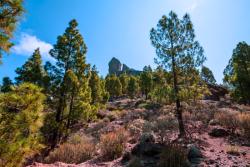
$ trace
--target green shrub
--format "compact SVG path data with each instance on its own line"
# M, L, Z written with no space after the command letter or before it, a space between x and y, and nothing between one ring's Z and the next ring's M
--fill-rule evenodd
M45 96L41 93L41 89L37 86L33 84L28 83L24 83L13 89L11 92L0 95L0 165L10 167L17 167L22 166L26 159L31 157L40 151L43 147L41 143L42 137L40 133L40 129L43 124L43 114L42 112L44 108L43 101L44 103Z

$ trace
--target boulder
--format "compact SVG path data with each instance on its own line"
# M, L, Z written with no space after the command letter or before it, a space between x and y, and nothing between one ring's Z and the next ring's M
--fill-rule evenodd
M229 134L225 129L221 128L213 128L209 133L210 136L215 137L224 137L229 135Z
M199 148L197 146L193 145L192 144L189 148L188 155L188 160L192 163L190 164L196 165L200 164L200 161L201 163L203 157L201 152Z
M132 150L132 154L134 155L141 156L147 156L152 157L156 156L159 157L156 155L160 154L163 148L163 146L159 144L155 143L155 136L151 133L145 133L140 137L139 142Z

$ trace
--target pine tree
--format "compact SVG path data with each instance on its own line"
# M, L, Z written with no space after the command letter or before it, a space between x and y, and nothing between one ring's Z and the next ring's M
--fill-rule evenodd
M55 119L58 125L57 131L54 134L54 139L55 143L64 133L58 129L68 129L72 124L76 122L83 117L89 120L90 116L89 112L91 109L90 103L91 101L91 91L88 85L90 75L89 72L89 64L86 63L86 59L87 47L84 41L82 36L77 28L78 24L76 20L71 20L69 26L65 31L65 33L57 38L57 42L54 47L50 52L51 56L56 59L56 66L47 63L46 72L47 70L50 80L51 86L57 95L54 98L59 100L57 100L56 119ZM65 123L64 120L68 120Z
M202 80L209 84L216 84L216 81L212 72L208 67L204 66L202 66L201 72L201 76Z
M240 42L237 46L233 51L233 54L225 70L224 71L224 82L229 85L229 86L232 91L232 95L234 99L240 102L242 102L250 104L250 91L246 91L250 89L250 45L249 45L245 42Z
M101 84L102 98L102 103L105 104L107 103L110 97L110 95L108 91L106 90L105 83L105 79L101 78Z
M143 71L140 75L140 87L143 95L144 94L146 98L147 99L148 99L148 95L151 90L152 90L153 86L153 81L152 70L150 66L147 67L146 65L143 69Z
M119 78L120 82L122 86L122 94L125 95L127 94L127 89L129 78L127 74L125 73L124 73L120 75Z
M116 75L109 75L111 76L107 76L105 80L105 86L107 91L112 98L114 98L119 97L122 93L122 87L121 83L119 79Z
M0 165L4 166L13 167L23 166L22 162L23 163L26 159L31 157L38 152L42 148L41 141L40 129L43 124L43 113L45 96L41 93L41 89L37 86L30 83L24 83L13 89L13 91L6 93L0 95L0 159Z
M91 90L91 99L92 99L91 103L94 104L101 103L103 99L102 95L103 91L102 93L101 81L98 75L98 74L97 70L95 66L94 65L91 71L91 76L89 82L89 86Z
M13 32L15 29L16 24L18 21L23 12L23 0L1 0L0 3L0 62L1 64L1 59L3 52L8 52L11 47L12 45L13 47L13 43L10 42L11 37L12 39Z
M129 94L130 98L134 98L138 93L139 89L139 84L137 78L133 76L132 77L131 75L129 80L127 90L128 88L127 92L128 90L128 96Z
M35 50L33 54L25 63L22 67L16 69L16 72L18 76L15 79L17 83L18 84L26 82L28 82L39 85L40 86L44 86L43 81L45 74L44 69L42 65L42 61L40 52L38 47L38 49Z
M185 136L185 131L182 117L181 102L179 96L180 89L180 84L179 77L189 70L185 70L187 69L199 67L205 61L205 57L203 55L203 48L199 45L198 41L195 41L195 36L194 32L193 25L188 14L184 15L183 19L180 20L175 13L171 11L168 16L163 16L159 21L157 25L156 29L153 28L150 33L150 38L154 47L156 48L156 52L158 57L157 62L168 70L172 70L173 86L175 95L176 109L176 114L178 119L180 136ZM185 75L189 75L187 73Z
M11 91L12 90L12 86L14 85L12 81L9 77L4 77L2 80L1 92L5 93Z

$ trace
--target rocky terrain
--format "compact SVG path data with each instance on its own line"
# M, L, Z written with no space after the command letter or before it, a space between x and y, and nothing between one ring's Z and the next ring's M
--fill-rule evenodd
M140 99L132 100L124 98L109 103L106 111L100 111L99 116L103 118L96 122L87 125L75 133L79 135L87 135L97 139L101 137L99 135L125 128L130 134L125 146L125 150L121 156L111 161L103 161L100 156L98 149L93 158L83 163L77 164L68 164L57 162L52 164L34 163L28 167L108 167L131 166L132 162L135 164L139 162L140 166L152 167L159 163L159 159L165 148L171 148L165 143L173 143L177 144L181 147L185 148L188 161L193 166L197 166L204 167L208 166L243 167L250 166L250 141L242 138L237 131L233 134L226 128L221 126L214 116L217 113L222 111L239 112L250 112L250 107L239 105L235 105L229 104L224 101L218 101L204 100L197 103L195 108L187 104L183 105L185 123L187 135L186 138L177 138L177 129L161 129L155 130L150 124L155 123L158 127L163 126L156 123L164 120L173 114L174 109L174 105L157 106ZM170 125L165 125L165 127Z

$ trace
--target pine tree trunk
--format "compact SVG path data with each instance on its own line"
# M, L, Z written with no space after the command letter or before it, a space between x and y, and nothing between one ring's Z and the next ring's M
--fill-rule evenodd
M74 98L75 94L75 90L73 90L72 93L70 103L70 105L68 117L67 126L66 125L67 129L69 129L71 120L71 118L73 111Z
M176 115L178 120L179 128L179 137L185 136L185 132L183 120L182 116L182 112L180 100L178 96L179 91L178 84L178 80L176 72L176 64L174 56L172 56L172 68L173 74L174 84L174 88L176 99Z
M61 132L59 130L59 126L62 126L60 125L61 121L62 113L64 109L66 103L65 100L66 100L65 97L65 91L64 84L61 88L60 92L60 96L58 104L58 107L56 113L56 122L58 127L56 127L56 128L53 135L53 141L52 148L56 146L60 138L61 134Z

